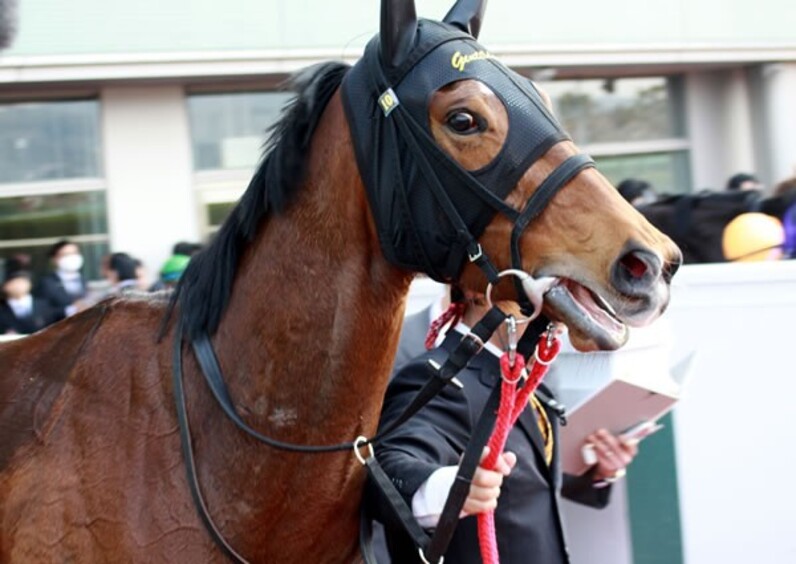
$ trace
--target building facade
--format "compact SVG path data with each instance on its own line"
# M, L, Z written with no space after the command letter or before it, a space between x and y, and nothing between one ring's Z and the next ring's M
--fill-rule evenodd
M245 188L271 124L288 95L278 90L289 73L328 58L354 62L366 41L377 31L379 3L372 0L349 0L333 3L316 0L229 0L224 3L188 0L126 2L91 0L20 0L18 35L12 47L0 54L0 257L24 250L43 268L43 249L65 235L83 244L94 277L100 256L110 250L130 252L155 272L177 240L206 240ZM659 3L606 0L598 4L578 0L562 5L508 0L491 1L480 38L500 59L541 84L552 97L557 113L580 147L594 156L603 172L615 183L629 177L648 179L660 193L722 188L730 175L740 171L756 172L768 186L794 173L796 155L796 38L788 16L793 10L785 0L669 0ZM452 0L417 1L421 16L442 17Z

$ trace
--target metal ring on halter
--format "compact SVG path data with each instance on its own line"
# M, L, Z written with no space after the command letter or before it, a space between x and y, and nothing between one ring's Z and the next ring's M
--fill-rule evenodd
M422 548L418 548L419 555L421 560L424 564L433 564L427 560L425 556ZM436 564L443 564L444 560L444 556L441 556L439 560Z
M508 269L498 273L498 278L511 275L515 276L519 279L528 298L534 308L534 312L528 317L516 320L518 324L526 323L533 320L541 314L544 296L547 291L558 282L558 279L553 277L545 277L536 279L526 272L516 269ZM486 292L486 299L489 306L492 307L491 292L494 285L490 282L487 287Z
M362 455L360 451L362 444L366 444L369 452L369 457L374 457L375 455L374 450L372 444L368 443L367 437L360 435L353 442L353 447L354 453L357 459L363 466L366 465L366 459Z

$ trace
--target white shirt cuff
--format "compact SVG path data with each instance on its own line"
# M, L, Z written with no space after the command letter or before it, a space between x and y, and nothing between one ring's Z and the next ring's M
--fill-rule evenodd
M459 466L447 466L434 471L429 477L418 489L412 499L412 513L422 527L427 529L436 527L443 510L448 494L454 482Z

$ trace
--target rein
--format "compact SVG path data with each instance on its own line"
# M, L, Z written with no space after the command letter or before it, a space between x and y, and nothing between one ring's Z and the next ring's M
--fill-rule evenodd
M223 378L221 368L209 337L205 332L191 343L202 374L214 397L223 411L238 428L253 438L275 449L308 454L319 454L353 450L356 456L394 504L403 504L404 510L398 510L403 517L404 526L413 527L414 536L424 547L428 544L426 535L415 521L405 503L376 460L372 447L409 419L448 385L460 385L454 378L482 348L484 344L507 317L498 307L494 307L461 340L457 347L442 365L432 366L433 377L425 384L402 414L390 425L371 438L359 437L352 441L326 445L302 445L280 441L262 434L250 427L240 416L234 406ZM183 328L180 320L175 331L172 370L174 394L182 448L190 490L199 515L213 540L230 560L237 563L248 563L245 559L230 546L210 515L199 485L188 417L183 378L182 360L184 339ZM478 461L476 456L467 480L468 487ZM359 451L364 447L368 447L369 455L366 459ZM456 517L466 495L465 489ZM482 447L489 433L480 442ZM370 551L362 550L366 557ZM441 553L448 547L446 542Z
M546 333L540 337L534 353L530 372L526 368L526 362L522 355L512 354L512 332L516 333L516 325L510 322L509 327L510 349L500 358L501 370L501 398L494 430L488 441L489 453L480 465L487 469L494 469L498 458L502 453L510 431L523 411L528 407L532 395L545 375L551 363L555 360L561 347L561 342L555 335L554 330L549 327ZM477 527L482 559L485 564L499 564L499 558L494 511L478 514ZM518 389L518 383L524 380L522 387Z

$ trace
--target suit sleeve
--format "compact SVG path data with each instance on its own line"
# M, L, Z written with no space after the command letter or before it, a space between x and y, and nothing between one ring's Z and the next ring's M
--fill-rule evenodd
M384 470L410 507L413 495L434 471L444 466L457 465L471 434L472 423L468 400L463 391L449 385L408 421L403 424L376 447L376 455ZM424 357L405 366L394 378L388 387L380 422L380 430L397 419L431 375ZM383 520L388 516L376 509L376 517ZM375 494L374 489L371 484L371 494Z
M610 500L610 495L612 488L610 485L603 488L595 488L593 475L594 471L593 469L580 476L576 476L564 473L563 477L561 495L565 498L571 501L597 509L601 509L607 506Z
M35 291L33 292L34 296L46 301L51 306L53 321L57 321L66 317L65 308L70 305L67 295L62 291L58 282L53 279L51 275L47 275L41 279Z

